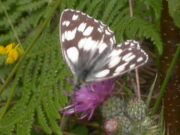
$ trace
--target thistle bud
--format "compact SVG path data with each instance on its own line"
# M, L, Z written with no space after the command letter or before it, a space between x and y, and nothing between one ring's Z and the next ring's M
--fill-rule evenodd
M104 125L105 129L105 132L110 134L117 135L127 135L131 133L132 129L133 128L130 120L125 116L118 116L112 119L108 120L107 119Z
M132 120L135 121L140 121L144 119L146 117L147 113L146 114L147 107L143 100L133 99L131 99L128 104L127 107L127 113Z
M125 110L125 105L124 100L121 99L117 97L113 97L109 98L106 102L105 101L102 107L102 115L105 119L109 119L113 118L117 116L123 115L123 114Z

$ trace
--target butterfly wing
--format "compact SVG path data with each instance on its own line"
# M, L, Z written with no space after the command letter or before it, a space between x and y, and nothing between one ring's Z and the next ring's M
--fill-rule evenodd
M132 40L128 40L124 42L111 50L110 53L109 53L101 59L99 59L91 71L91 72L88 76L86 81L88 82L95 81L95 80L98 81L112 78L130 71L141 66L146 63L148 59L148 55L140 48L139 42Z
M85 76L86 72L95 62L99 57L99 54L104 54L108 52L109 48L113 48L113 47L116 43L114 35L112 31L105 25L101 22L79 11L71 10L72 9L67 9L63 11L63 12L60 19L60 39L62 52L65 59L73 74L79 78L84 78L80 76Z

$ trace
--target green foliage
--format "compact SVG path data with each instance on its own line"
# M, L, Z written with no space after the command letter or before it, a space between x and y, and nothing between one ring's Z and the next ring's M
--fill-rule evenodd
M180 13L180 1L178 0L171 0L169 1L168 2L169 12L174 21L174 22L176 25L176 26L180 28L180 17L179 19Z
M57 10L58 18L54 13L54 18L41 36L35 41L35 45L25 56L15 74L11 79L11 81L8 86L0 97L1 102L6 102L5 106L2 106L0 110L0 116L8 106L8 110L0 120L0 134L5 135L17 134L18 135L29 135L33 133L53 134L62 135L59 125L59 122L61 118L59 111L67 103L67 99L64 95L64 90L71 90L72 85L67 83L65 79L70 76L70 72L66 65L64 64L62 56L60 53L59 40L59 36L57 30L59 18L59 10ZM134 16L130 18L129 11L129 5L127 0L64 0L58 5L61 11L66 8L70 8L80 10L107 24L115 33L118 42L128 39L136 39L140 40L149 39L153 42L160 55L162 52L162 43L159 31L159 26L161 11L161 0L149 0L142 1L144 0L137 1L134 6ZM11 0L1 0L0 7L0 15L1 19L0 24L0 42L3 43L12 42L20 38L21 42L23 41L23 46L25 49L32 39L32 35L36 35L37 33L32 33L32 30L41 27L40 23L47 19L49 21L46 17L48 13L46 9L52 5L52 3L59 1L37 0L19 0L15 1ZM86 129L84 129L82 133L86 134ZM18 37L14 36L17 34Z
M71 131L71 132L76 134L79 135L88 135L88 131L87 127L83 126L75 126Z
M66 79L69 75L69 72L64 67L64 63L59 59L62 59L62 56L60 56L59 49L58 33L56 32L53 33L45 32L37 42L35 47L28 56L27 56L18 70L14 80L15 87L11 85L11 89L21 89L21 95L20 99L17 99L17 102L0 121L0 133L8 134L9 130L13 130L19 135L27 135L31 133L32 124L38 123L47 134L49 134L53 132L57 134L61 134L57 121L60 119L59 110L67 101L67 98L63 95L63 91L66 90L62 86L66 84L65 77ZM70 89L69 83L67 85Z
M161 14L162 4L161 0L155 1L154 0L148 1L149 0L143 1L137 1L134 6L134 16L130 18L129 10L128 1L124 0L113 0L109 1L109 0L102 1L96 0L90 1L90 0L79 2L81 1L76 1L72 0L72 4L69 0L64 2L62 5L62 8L71 8L80 10L85 12L99 20L103 21L106 24L110 26L110 27L115 33L116 38L118 42L122 42L123 40L130 39L136 39L141 40L146 39L150 39L156 47L160 55L161 54L162 54L163 49L162 48L162 43L160 35L160 29L159 27Z
M158 1L152 0L140 0L138 1L137 2L137 3L135 7L135 14L138 15L144 16L144 18L148 19L150 21L155 22L160 20L162 8L162 0L156 0Z
M151 39L156 46L160 54L162 53L162 43L157 29L156 23L159 19L161 14L161 0L155 1L154 0L138 1L135 5L134 12L135 10L135 16L138 16L137 21L139 20L140 22L135 22L135 25L133 25L133 31L131 26L127 20L127 17L129 17L129 11L128 2L125 0L119 0L121 1L113 0L109 1L107 0L103 1L97 0L85 0L87 1L81 0L80 1L74 0L66 0L61 3L62 8L72 8L85 11L96 18L101 20L107 24L112 25L113 30L116 30L116 35L119 42L128 38L136 38L141 39L146 38ZM1 42L15 41L15 37L13 32L10 26L10 23L15 26L14 28L18 35L18 37L22 37L26 34L39 23L41 19L45 16L45 10L48 5L48 1L44 0L35 1L35 0L22 1L20 0L12 2L11 0L7 1L2 1L3 6L0 10L0 17L3 19L0 23L1 38ZM128 34L126 32L117 30L120 25L123 30L132 29ZM4 10L8 12L9 20L7 20L7 16L4 14ZM142 32L141 35L135 36L139 30ZM141 25L144 26L142 30L141 29ZM150 19L148 21L147 15ZM145 18L141 20L140 18ZM121 21L121 23L118 22ZM154 22L154 24L151 23Z
M17 1L9 0L1 0L0 5L0 19L1 17L0 26L0 42L5 44L8 42L17 41L14 31L12 29L11 25L13 25L18 37L22 37L20 38L26 37L23 35L27 35L31 29L35 28L40 21L45 15L44 13L48 4L48 0L15 0Z

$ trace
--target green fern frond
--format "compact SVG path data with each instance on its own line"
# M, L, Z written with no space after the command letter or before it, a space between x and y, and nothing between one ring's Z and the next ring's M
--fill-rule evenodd
M77 4L76 9L81 11L85 10L86 7L90 4L90 0L84 0L86 1L82 0L80 1L82 2L78 2L78 6Z
M113 11L116 4L117 4L117 0L110 0L112 1L108 1L108 2L104 4L107 4L106 8L103 12L102 19L105 23L106 22L112 11L112 9Z
M138 38L141 39L146 38L144 39L149 39L153 42L157 49L160 55L161 53L162 55L162 50L163 50L162 46L162 42L159 31L157 30L155 25L151 24L151 23L146 21L141 18L137 17L126 17L122 18L119 18L119 24L118 22L116 26L115 24L113 29L115 29L116 36L118 40L118 41L124 39Z
M36 25L37 27L37 22L39 22L43 17L47 6L48 8L48 1L44 0L34 1L35 0L24 1L18 0L16 1L9 0L5 1L1 1L0 10L0 17L2 18L0 24L0 35L1 39L0 40L2 45L2 43L7 44L5 43L16 41L16 40L13 33L14 32L11 28L9 22L5 13L6 11L8 14L8 16L11 22L14 26L17 33L20 38L23 37L24 34L28 34Z
M31 135L31 131L34 118L34 110L32 106L28 106L32 109L28 109L30 110L26 113L26 117L23 118L25 119L21 119L20 122L17 123L16 134L19 135Z
M77 0L67 0L62 2L66 3L65 4L67 8L74 8L76 3L77 3Z
M95 10L93 11L92 16L97 19L98 19L100 12L103 6L103 2L98 3L95 7Z
M39 105L37 108L36 113L37 111L37 118L38 122L46 134L51 134L52 132L52 131L49 125L48 126L48 122L43 111L41 106Z
M42 7L45 7L47 3L47 1L45 0L40 0L36 1L31 1L24 3L20 2L22 3L17 3L18 7L17 6L17 10L22 12L26 12L30 13L39 9Z
M180 18L179 20L180 12L180 1L178 0L170 0L172 1L168 1L169 13L171 17L172 17L174 22L176 26L180 28Z
M49 119L59 119L60 118L59 114L57 110L58 110L54 105L52 99L50 102L49 99L46 95L44 98L43 96L43 101L42 101L43 103L43 107Z
M106 24L110 24L109 25L117 21L115 21L116 19L117 18L121 16L123 17L123 16L128 14L129 12L129 8L126 8L123 6L128 4L127 1L123 1L119 2L118 4L116 4L108 18L106 22L108 23Z
M90 5L89 5L87 9L87 13L90 14L94 11L97 5L101 2L103 1L101 0L94 0L96 1L92 1Z
M59 81L61 86L66 85L66 81L60 81L65 79L69 74L68 70L63 70L64 63L60 57L58 44L58 36L57 32L53 34L48 32L47 32L38 40L37 44L32 51L23 62L16 75L20 74L19 79L19 83L21 87L16 87L16 89L22 89L22 94L21 99L17 101L16 105L11 109L9 111L3 118L0 122L0 132L8 130L8 129L12 129L19 134L30 134L34 120L35 113L39 114L38 115L38 120L43 120L38 122L42 126L42 130L46 130L43 132L49 133L53 132L60 135L61 133L57 120L60 120L59 110L63 107L67 100L62 91L65 87L59 87ZM39 50L42 52L38 54ZM25 123L26 126L22 127ZM40 48L45 48L41 50ZM63 73L66 71L68 73ZM53 92L56 91L56 94ZM49 122L49 124L46 123Z
M6 9L8 11L11 9L16 2L17 1L15 1L5 0L0 2L3 2L3 5ZM1 8L0 9L0 14L3 14L4 12L3 8ZM2 7L2 5L0 6Z
M150 0L138 0L140 1L136 1L133 10L134 8L134 15L142 18L147 21L154 23L158 26L157 27L158 29L160 24L160 20L162 9L162 0L156 0L158 1Z

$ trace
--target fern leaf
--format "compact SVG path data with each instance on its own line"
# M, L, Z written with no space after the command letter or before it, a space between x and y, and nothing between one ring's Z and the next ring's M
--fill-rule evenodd
M117 21L116 20L118 17L119 19L121 15L122 18L123 16L128 14L129 12L129 7L128 10L125 9L128 9L126 8L123 6L127 4L127 1L124 1L122 0L120 1L119 2L115 4L115 6L112 11L108 18L107 17L107 22L106 20L107 24L111 25L109 24L111 24ZM126 10L126 12L124 11Z
M0 23L0 37L2 38L1 42L6 43L11 41L16 41L13 33L12 32L11 28L9 23L7 23L8 21L7 17L4 12L6 12L5 11L1 9L5 9L7 11L9 19L11 20L12 25L14 25L15 32L17 30L18 35L21 37L23 37L25 33L29 33L30 30L36 26L40 19L43 19L40 17L43 17L46 10L47 4L48 1L41 0L37 1L29 1L23 2L25 1L18 0L15 2L11 0L6 0L8 1L2 1L2 6L3 4L4 8L0 8L0 16L2 19Z
M52 129L57 135L63 135L61 131L60 130L59 126L56 121L54 121L50 119L49 121Z
M121 10L122 11L117 14L119 15L115 17L111 25L112 29L116 29L117 26L118 28L117 24L118 26L120 19L121 21L123 17L127 16L127 15L129 12L129 8L124 8ZM128 15L128 17L129 17L129 16Z
M96 7L101 1L102 3L102 0L95 0L91 2L91 3L87 8L87 12L88 14L92 14L92 13Z
M47 1L43 0L40 0L36 1L31 2L33 1L31 1L27 3L22 4L21 2L21 5L18 6L17 10L23 12L21 11L26 12L31 12L36 10L42 7L45 7L45 4L47 4Z
M88 4L89 6L90 0L84 0L80 2L79 3L76 8L77 9L81 11L83 11L86 7Z
M134 23L139 24L141 24L137 27L139 27L139 35L141 35L141 38L144 37L148 39L151 39L152 43L153 42L157 49L160 55L161 53L162 55L163 47L163 46L160 34L157 29L156 29L154 25L151 24L146 22L143 20L139 18L138 18L134 20Z
M40 125L46 134L51 134L52 132L51 128L49 126L45 117L45 115L43 111L42 110L41 106L39 105L37 108L37 115L38 121Z
M10 128L9 128L0 132L2 135L13 135L13 133L14 127Z
M26 114L26 118L25 116L24 119L21 120L17 125L17 130L16 131L17 135L31 135L31 131L32 125L34 118L34 112L31 107L31 110Z
M69 8L74 8L77 1L78 0L67 0L63 2L66 2L66 7Z
M47 98L44 98L43 103L43 107L45 111L46 112L49 119L54 119L55 120L59 118L59 114L58 113L56 108L55 110L55 106L51 103L50 102Z
M107 4L107 7L106 7L104 12L103 13L102 19L105 23L107 20L107 19L115 6L116 3L117 5L117 0L112 0L104 4Z
M145 4L144 5L148 8L150 7L150 9L151 7L154 12L154 14L157 20L159 20L161 15L162 9L162 0L155 0L157 1L151 0L142 0L138 1Z
M153 42L157 49L160 55L161 53L162 55L162 43L161 39L160 34L156 28L154 24L149 23L138 17L132 17L134 18L129 17L125 17L121 19L118 24L114 27L117 36L118 42L120 39L133 38L138 38L143 39L141 38L151 39L152 43Z
M180 18L179 20L180 12L180 2L177 0L170 0L172 1L168 1L169 12L171 17L172 17L174 22L176 26L180 28Z
M16 123L21 120L24 116L24 114L27 108L21 104L16 105L12 110L11 108L11 110L4 118L0 120L0 132L5 130L9 130L13 128L15 123Z
M9 11L11 8L16 2L17 1L5 0L7 1L3 1L3 5L5 9L5 10ZM1 4L0 13L1 14L5 13L4 12L4 11Z
M92 14L93 17L97 19L98 19L99 14L103 6L103 2L100 2L100 4L99 2L95 8L94 12Z

